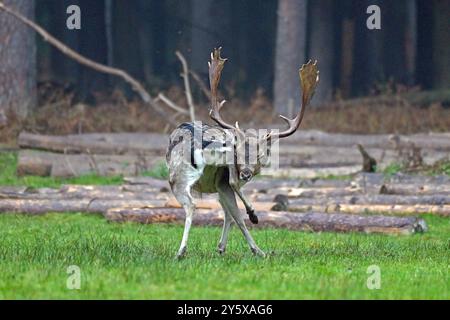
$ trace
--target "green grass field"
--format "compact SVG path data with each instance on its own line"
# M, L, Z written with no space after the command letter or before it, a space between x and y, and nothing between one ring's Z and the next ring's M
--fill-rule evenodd
M268 229L251 231L259 246L269 254L265 259L253 257L237 227L232 231L227 252L223 257L215 252L221 228L192 227L187 257L180 261L174 259L182 233L182 226L162 225L117 224L108 222L99 215L52 213L40 216L29 216L14 214L0 214L0 299L42 299L46 298L69 299L111 299L115 298L146 299L379 299L433 298L450 300L450 219L425 215L430 231L422 235L398 236L354 234L313 233ZM3 155L0 159L0 184L23 184L35 186L56 186L62 183L120 183L120 178L84 177L67 181L33 177L19 178L14 176L15 156ZM72 265L79 266L81 273L81 289L73 290L67 288L68 275L67 268ZM367 289L368 268L373 265L379 266L381 274L381 289Z
M173 260L182 234L182 226L158 225L116 224L107 222L100 216L76 214L51 214L35 217L5 214L0 216L0 299L32 298L95 299L121 298L144 299L194 299L198 298L227 299L302 299L419 298L450 299L450 219L426 216L431 231L424 235L398 237L377 235L290 232L282 230L253 230L253 234L260 247L270 253L266 259L253 258L237 228L232 232L228 251L223 257L216 253L216 243L220 234L220 228L193 228L187 257L181 261ZM68 278L67 268L71 265L78 265L81 271L81 290L70 290L65 286ZM381 290L369 290L366 285L368 275L367 270L370 265L379 265L381 273Z

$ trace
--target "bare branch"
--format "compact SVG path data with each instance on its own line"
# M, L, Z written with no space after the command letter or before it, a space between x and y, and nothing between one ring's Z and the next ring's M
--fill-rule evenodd
M189 72L193 79L196 81L204 95L209 99L210 99L210 93L208 87L198 74L192 70L189 70Z
M196 121L195 120L195 107L193 101L190 85L189 78L189 71L188 66L186 60L182 54L178 51L176 51L176 55L182 64L183 72L181 75L183 77L186 97L189 108L190 117L192 122Z
M162 93L159 93L156 99L154 100L160 100L164 103L169 107L174 110L184 115L189 115L189 112L182 108L176 104Z
M58 40L37 24L5 5L4 3L0 2L0 9L14 17L38 33L46 41L55 47L65 55L83 65L100 72L117 76L121 78L132 86L133 90L136 91L144 102L152 107L159 115L172 124L177 125L152 98L150 94L145 89L140 82L135 79L123 70L107 66L94 61L81 55Z

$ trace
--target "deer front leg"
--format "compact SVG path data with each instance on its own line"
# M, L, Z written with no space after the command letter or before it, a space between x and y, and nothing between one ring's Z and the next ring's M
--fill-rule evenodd
M249 217L250 221L254 224L258 224L258 218L254 212L255 211L251 203L250 202L243 193L240 188L240 187L237 170L233 167L232 167L228 170L230 170L230 178L229 176L230 185L241 200L243 203L246 209L247 214Z
M237 188L232 185L233 189L235 192L239 197L243 203L246 209L247 214L249 217L250 221L254 224L258 224L258 218L254 212L256 212L255 211L251 203L250 202L239 188Z
M246 226L237 204L234 191L228 183L228 179L224 179L218 183L217 188L219 195L220 201L225 211L227 211L231 214L237 225L239 227L252 251L256 255L264 257L265 253L258 247L250 234Z

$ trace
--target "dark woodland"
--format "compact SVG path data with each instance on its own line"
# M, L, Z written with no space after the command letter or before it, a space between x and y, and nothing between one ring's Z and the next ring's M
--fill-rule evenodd
M289 114L300 103L297 68L311 58L319 60L321 81L305 126L335 131L379 132L388 131L410 132L427 130L444 131L448 128L450 93L450 1L446 0L345 0L341 1L325 0L251 0L243 1L221 0L96 0L6 0L5 3L33 20L62 42L79 53L97 62L122 69L141 82L153 96L163 93L182 107L186 107L180 62L174 52L178 51L185 57L190 69L207 85L207 62L212 48L222 46L224 55L228 60L222 86L223 95L233 104L231 112L247 122L272 122L276 113ZM164 130L162 118L139 105L139 99L127 83L118 78L85 67L64 55L18 21L0 12L0 102L3 138L17 133L24 126L40 132L72 133L78 131L113 131ZM191 79L192 93L200 118L207 114L207 98L195 79ZM67 7L75 4L81 8L81 30L70 30L66 27ZM381 30L369 30L366 26L368 6L374 4L381 8ZM398 108L414 108L412 115L405 115L408 126L385 118L386 112L406 113ZM379 118L384 116L385 124L380 124ZM84 122L84 128L80 129L80 117ZM113 107L123 108L118 114ZM330 119L337 111L336 120Z

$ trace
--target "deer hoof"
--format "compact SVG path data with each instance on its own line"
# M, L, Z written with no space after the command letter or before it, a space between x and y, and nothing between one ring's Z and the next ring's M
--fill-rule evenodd
M177 254L176 257L177 260L180 260L184 258L186 254L186 247L184 247L180 249Z
M226 250L225 247L219 246L218 247L218 252L221 256L222 255L224 254Z
M258 256L262 258L265 258L266 256L266 255L261 249L257 248L251 248L252 253L256 256Z
M251 222L254 224L258 224L258 218L254 212L253 210L249 211L247 213Z

